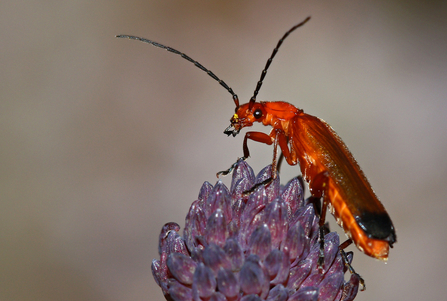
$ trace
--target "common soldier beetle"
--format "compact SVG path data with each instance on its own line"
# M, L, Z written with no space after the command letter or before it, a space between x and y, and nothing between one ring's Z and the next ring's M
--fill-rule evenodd
M370 256L384 261L388 259L389 248L396 242L396 236L393 224L383 205L378 199L365 176L354 158L342 140L326 122L316 117L305 113L291 104L282 101L268 102L256 102L256 98L269 67L279 48L287 36L297 28L305 24L311 17L296 25L286 32L276 45L261 74L253 95L248 103L240 105L238 97L228 85L209 70L199 63L183 53L153 41L134 36L120 35L116 37L138 40L177 54L189 61L212 77L232 95L236 106L235 113L231 118L229 127L225 129L224 134L235 136L245 127L251 127L255 121L273 127L269 134L252 131L246 133L243 142L243 160L249 157L248 139L273 146L272 178L266 180L255 187L249 193L261 185L268 185L277 175L277 153L278 145L287 163L293 165L299 163L303 177L308 182L310 191L313 197L323 199L319 223L320 229L320 263L323 264L323 245L325 216L328 208L334 216L338 224L344 229L349 239L339 247L343 249L353 242L361 251ZM233 167L225 171L217 174L225 174L230 173Z

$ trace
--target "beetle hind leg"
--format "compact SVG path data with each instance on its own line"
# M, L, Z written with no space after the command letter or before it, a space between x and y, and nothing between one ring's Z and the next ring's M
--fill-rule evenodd
M353 242L351 241L353 240L349 239L343 243L339 246L339 250L343 260L345 267L349 270L351 274L357 275L358 279L359 277L359 282L361 286L361 289L359 290L363 291L366 290L366 285L364 279L355 271L350 262L346 252L343 250L347 247Z
M309 183L309 187L312 197L315 211L320 213L319 216L319 238L318 238L320 246L319 252L318 267L319 271L323 271L324 259L324 245L325 227L325 223L326 213L328 209L330 202L328 195L326 192L329 178L328 173L325 171L317 174L315 178ZM322 196L323 200L322 205L323 206L319 207L319 200Z

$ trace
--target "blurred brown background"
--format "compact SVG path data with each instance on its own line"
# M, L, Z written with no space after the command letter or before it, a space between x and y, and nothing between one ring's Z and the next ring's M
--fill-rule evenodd
M0 5L0 200L0 300L164 300L150 273L151 260L156 257L159 230L165 222L176 221L182 225L190 203L196 199L201 184L206 180L214 184L216 172L228 167L242 152L243 135L229 139L222 133L234 111L231 95L205 74L181 58L141 43L113 38L117 34L132 34L150 38L178 49L203 63L231 86L245 103L251 96L266 60L283 33L310 14L313 19L287 39L273 63L259 95L258 100L285 100L329 122L349 146L390 214L397 229L398 240L386 265L355 251L354 265L367 281L367 291L358 294L357 300L440 300L445 298L446 251L447 137L447 6L445 1L259 1L3 1ZM248 161L258 171L271 161L271 147L251 143L252 158ZM300 168L285 165L281 176L284 182L298 173ZM269 128L255 127L268 133Z

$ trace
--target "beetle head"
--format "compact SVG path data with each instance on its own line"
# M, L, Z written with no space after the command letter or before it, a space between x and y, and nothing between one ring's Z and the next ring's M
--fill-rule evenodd
M255 121L261 122L263 117L265 116L265 110L262 103L253 103L249 102L236 108L236 112L230 120L230 126L225 129L224 133L228 135L228 136L232 135L234 138L238 134L242 128L252 126Z

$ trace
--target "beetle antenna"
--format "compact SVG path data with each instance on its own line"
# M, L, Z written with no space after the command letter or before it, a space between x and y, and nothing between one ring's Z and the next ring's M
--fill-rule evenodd
M300 27L310 20L310 16L305 19L305 20L298 24L294 26L283 35L283 36L278 42L266 64L261 74L260 79L257 83L254 93L249 102L250 103L249 108L250 109L251 109L256 100L257 95L263 83L263 81L267 73L267 71L273 59L277 53L280 47L289 34L299 27Z
M230 87L222 80L216 76L213 72L206 68L201 64L187 55L177 50L151 40L135 36L127 35L116 35L116 38L125 38L140 41L145 43L150 44L156 47L161 48L178 55L192 63L197 67L206 73L215 80L229 92L233 97L237 109L239 106L239 101L238 97L234 92L231 87Z

